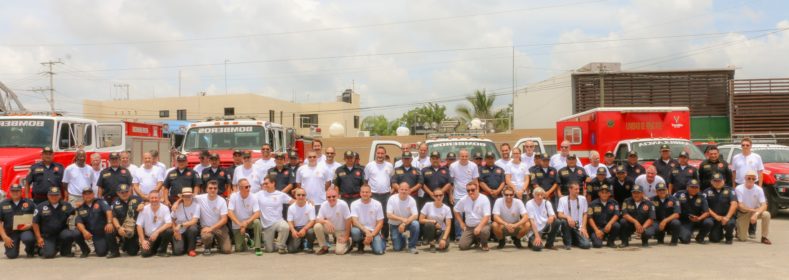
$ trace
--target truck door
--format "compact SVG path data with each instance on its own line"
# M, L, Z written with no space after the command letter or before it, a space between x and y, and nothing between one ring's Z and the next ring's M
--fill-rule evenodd
M104 123L96 125L96 150L99 152L119 152L124 150L126 145L126 141L124 133L125 129L125 123Z
M87 122L67 121L58 122L59 124L57 139L57 149L64 151L73 151L79 149L89 149L93 146L92 131L92 124Z

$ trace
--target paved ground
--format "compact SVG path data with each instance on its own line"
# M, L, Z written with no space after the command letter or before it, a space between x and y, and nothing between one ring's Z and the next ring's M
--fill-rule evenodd
M708 245L653 246L649 248L606 249L545 251L537 253L527 250L518 250L510 245L502 250L460 252L454 248L451 252L432 254L423 250L419 255L389 252L380 257L371 254L340 256L289 255L265 254L260 257L247 253L226 256L153 258L127 257L109 260L96 257L86 259L62 258L51 260L34 259L0 260L0 273L3 279L20 279L25 276L40 278L46 275L50 279L107 279L108 274L120 279L174 279L184 279L175 275L187 275L197 279L249 279L253 278L284 279L299 277L305 279L343 279L364 274L366 278L397 279L498 279L514 277L551 277L555 279L579 278L594 279L650 278L695 279L787 279L789 271L789 213L785 210L780 217L773 220L771 230L772 246L766 246L754 241L737 242L733 245L712 244Z

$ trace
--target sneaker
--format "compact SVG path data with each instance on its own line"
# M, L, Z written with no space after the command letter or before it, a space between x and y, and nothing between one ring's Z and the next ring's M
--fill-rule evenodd
M261 248L255 248L255 255L258 256L262 256L262 252Z
M192 250L188 252L188 256L193 257L195 257L197 254L195 250Z
M118 252L115 252L108 254L106 258L109 259L116 258L120 257L120 254Z
M606 246L610 248L616 248L616 246L614 242L607 242Z
M755 232L751 233L750 231L749 233L749 239L755 239L756 237L756 236Z
M490 250L487 243L483 244L481 246L482 251L486 251L486 252Z
M287 254L287 252L288 252L286 248L279 248L278 251L279 254Z
M203 256L211 256L212 254L211 249L209 248L205 249L203 252Z
M431 253L436 253L437 251L436 246L432 244L431 244L429 249Z
M707 244L707 241L705 239L701 238L697 238L695 239L698 244Z
M761 238L761 243L768 245L771 245L772 244L770 240L768 238L764 237Z
M520 239L516 238L512 240L513 243L516 248L521 249L523 247Z
M410 248L409 251L410 254L417 254L419 253L417 249L415 248Z
M342 254L347 254L352 251L353 247L353 245L349 245L351 246L347 246L345 252Z
M505 245L505 239L502 239L498 241L498 244L497 249L502 249Z
M328 253L329 249L328 247L323 247L315 254L318 255L323 255L327 253Z

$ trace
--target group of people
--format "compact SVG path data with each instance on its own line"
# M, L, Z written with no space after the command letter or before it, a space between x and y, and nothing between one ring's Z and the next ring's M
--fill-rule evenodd
M197 247L201 242L203 255L250 251L259 256L264 252L292 253L343 254L368 248L376 255L384 254L390 240L393 250L417 254L420 244L432 252L447 251L453 239L461 251L477 248L487 252L491 241L504 248L508 236L517 248L527 246L533 250L558 249L554 242L560 233L564 249L610 247L627 247L634 234L647 247L651 238L662 245L667 234L672 235L668 244L689 243L694 235L697 243L734 241L755 238L755 225L761 221L761 243L768 244L770 214L760 184L763 167L758 155L750 152L750 140L744 139L741 153L729 164L720 159L715 146L707 150L708 158L698 168L688 165L688 155L683 152L673 159L668 146L662 147L661 158L645 169L638 162L638 154L630 153L626 164L614 165L613 153L606 153L604 162L593 151L589 164L581 167L566 141L556 155L536 153L534 143L528 142L521 148L502 144L498 161L493 151L483 153L463 150L442 155L421 144L415 154L406 150L395 164L388 161L384 147L375 149L375 160L361 167L358 154L348 150L343 155L344 163L335 161L335 149L316 140L302 163L295 154L272 153L270 145L261 146L261 158L253 162L251 151L234 150L232 167L222 167L219 154L201 153L199 164L189 167L185 155L177 155L174 167L168 169L158 161L156 151L144 153L142 166L131 165L128 152L110 154L108 168L97 168L95 153L88 164L85 151L77 151L74 163L65 168L53 161L51 148L43 148L41 162L32 165L24 186L11 185L9 198L0 203L0 232L8 259L19 257L22 244L28 257L73 256L72 244L77 243L83 258L95 250L96 256L119 257L122 252L134 256L197 255Z

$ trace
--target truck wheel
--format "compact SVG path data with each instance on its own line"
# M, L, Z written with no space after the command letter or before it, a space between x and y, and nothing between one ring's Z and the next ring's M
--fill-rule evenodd
M770 214L772 218L774 218L778 216L779 209L780 209L777 202L776 195L771 192L767 192L770 194L767 197L767 201L768 205L767 210Z

